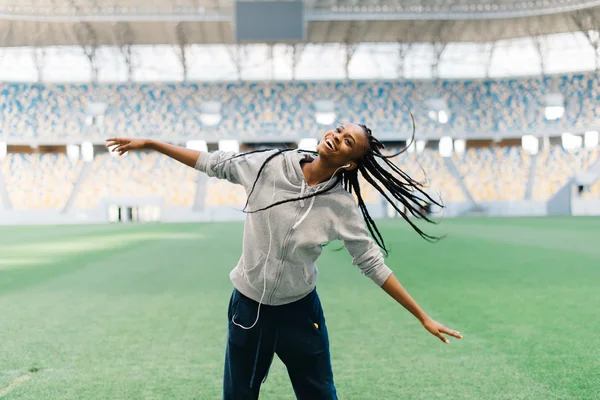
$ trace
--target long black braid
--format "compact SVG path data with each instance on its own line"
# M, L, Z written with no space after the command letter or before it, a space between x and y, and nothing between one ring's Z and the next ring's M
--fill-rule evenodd
M341 182L345 190L356 195L358 205L371 236L384 252L388 254L384 240L369 212L361 194L358 173L381 194L413 229L423 238L431 242L439 241L440 237L435 237L424 232L410 219L409 214L418 219L423 219L430 223L437 223L428 217L426 213L421 213L422 203L426 201L443 208L443 203L434 200L424 189L424 185L413 179L389 159L395 157L404 152L408 147L393 155L385 155L381 152L386 148L378 139L373 136L371 131L366 125L360 125L368 138L369 148L363 157L357 161L358 167L352 170L341 170L337 175L337 182ZM305 196L279 201L259 209L247 211L247 207L258 181L267 164L274 158L286 152L295 151L294 149L279 149L269 155L258 171L257 176L248 195L246 202L242 211L248 213L256 213L286 203L310 198L330 191L336 185L329 185L324 189ZM251 154L269 151L274 149L262 149L238 154L221 162L227 161ZM377 158L381 159L386 168L378 162ZM310 154L319 155L315 152L305 151ZM401 204L404 209L399 206L394 200Z

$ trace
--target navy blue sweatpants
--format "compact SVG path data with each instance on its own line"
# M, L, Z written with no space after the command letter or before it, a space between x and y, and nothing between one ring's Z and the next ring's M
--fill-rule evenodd
M249 328L256 320L258 303L246 297L235 289L230 300L228 313L229 321L228 337L225 360L223 400L243 400L258 399L260 387L266 378L275 353L286 366L297 400L337 400L330 358L328 334L319 297L315 290L305 297L293 303L280 306L272 306L260 305L260 319L252 329L246 330L232 323L232 317L238 324Z

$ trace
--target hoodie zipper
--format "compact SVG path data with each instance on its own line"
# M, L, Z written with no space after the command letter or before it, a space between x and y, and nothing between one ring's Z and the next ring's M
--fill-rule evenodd
M279 257L281 260L279 264L281 266L277 269L277 273L275 281L269 297L269 303L272 302L274 296L277 290L280 283L281 277L283 276L283 272L285 265L285 258L289 244L289 240L291 236L294 231L293 226L295 222L289 226L289 228L283 243ZM299 214L302 209L301 205L294 217L294 222L298 218Z

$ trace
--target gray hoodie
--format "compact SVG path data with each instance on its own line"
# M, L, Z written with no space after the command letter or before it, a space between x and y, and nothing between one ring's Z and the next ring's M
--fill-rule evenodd
M250 199L247 211L257 210L282 200L301 197L334 185L330 192L307 199L286 203L264 211L246 214L242 254L236 266L230 273L230 278L235 288L248 297L265 305L283 305L303 298L315 288L318 272L315 262L322 252L323 245L335 240L341 240L361 272L381 287L392 272L385 264L381 250L371 238L353 196L345 190L335 177L328 182L309 187L306 183L301 167L301 159L310 160L314 155L299 151L288 151L274 157L263 170ZM223 151L201 152L195 167L209 176L227 180L243 186L248 195L260 168L275 150L247 155L230 160L236 153Z

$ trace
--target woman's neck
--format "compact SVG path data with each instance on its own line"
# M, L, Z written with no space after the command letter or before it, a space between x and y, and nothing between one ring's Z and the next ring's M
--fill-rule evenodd
M301 164L303 174L308 186L315 186L323 182L330 180L333 174L336 172L334 168L329 166L324 165L319 157L318 157L311 161L306 161Z

